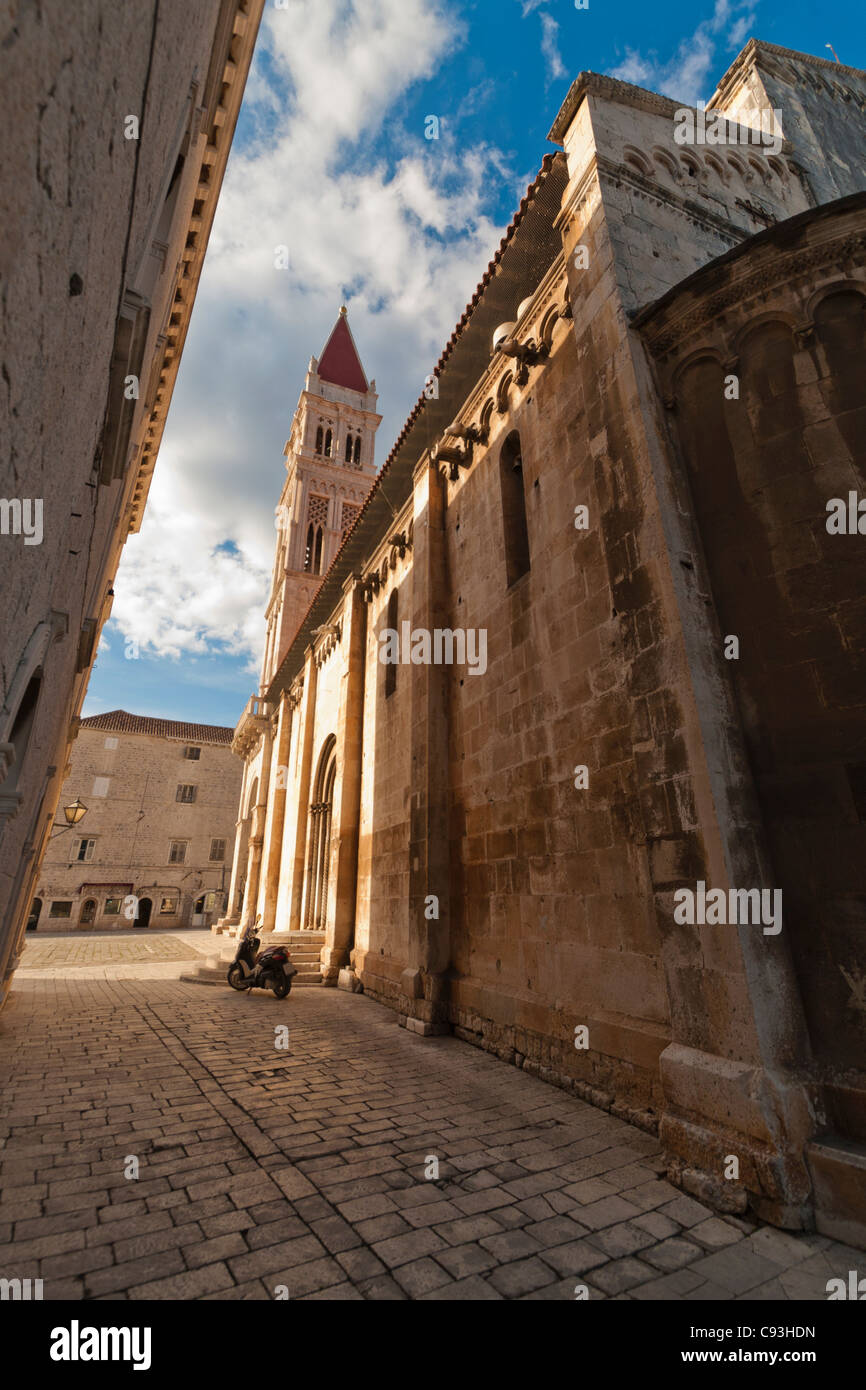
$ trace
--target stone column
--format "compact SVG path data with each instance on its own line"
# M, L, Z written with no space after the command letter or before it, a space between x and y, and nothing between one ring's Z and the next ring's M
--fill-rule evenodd
M423 1035L449 1032L447 974L450 957L448 806L449 762L447 702L450 673L446 666L430 664L404 667L411 689L411 784L409 868L409 913L407 967L401 978L401 1011L407 1015L407 1027ZM447 570L445 556L445 483L426 456L417 467L414 478L414 545L411 592L411 627L432 630L447 627Z
M236 901L239 876L242 868L241 859L245 819L243 813L248 791L248 782L249 762L245 761L242 779L239 808L239 817L237 821L229 888L224 916L216 924L217 928L225 928L240 924L240 912L234 905Z
M338 715L336 734L336 767L331 834L331 864L333 883L326 933L326 942L321 954L323 984L336 985L341 965L349 964L349 953L354 942L360 812L365 658L367 610L360 585L353 576L344 585L341 645L346 655L347 670Z
M305 858L316 703L317 670L312 647L307 647L305 654L304 690L300 712L301 763L297 789L297 817L293 838L291 871L292 875L289 922L289 931L300 931L305 868Z
M292 714L287 692L283 692L279 706L277 728L270 773L264 849L265 868L261 908L263 918L262 929L266 932L275 931L285 813Z
M242 931L254 922L260 910L259 899L263 841L266 818L270 771L272 737L269 723L262 733L263 745L257 805L252 809L252 818L247 873L243 909L240 926Z

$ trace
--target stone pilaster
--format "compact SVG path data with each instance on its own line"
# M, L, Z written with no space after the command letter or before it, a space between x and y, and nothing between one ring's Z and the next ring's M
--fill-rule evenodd
M216 925L217 931L239 925L240 919L240 910L236 906L239 878L243 868L242 855L244 840L243 832L245 821L243 813L248 793L248 776L250 763L245 761L239 804L239 817L236 823L236 833L233 850L232 865L225 913Z
M407 967L401 979L402 1004L408 1027L422 1034L447 1032L448 995L446 974L450 961L449 862L448 827L448 773L449 761L447 705L450 668L432 664L406 666L405 671L411 683L411 784L409 870L409 917ZM426 457L416 471L414 479L414 541L411 594L411 620L413 629L447 628L447 571L445 555L445 483Z
M337 762L331 830L333 883L324 947L321 954L323 983L335 986L341 965L349 964L349 953L354 943L360 813L365 655L367 610L360 585L353 577L345 583L341 639L346 655L347 671L336 734L336 758Z
M297 785L296 821L293 829L290 859L291 885L289 919L289 931L301 930L301 916L303 897L308 816L316 705L317 671L312 647L307 647L305 654L304 690L300 710L301 765Z
M272 738L269 723L262 732L263 745L257 805L252 809L252 819L244 902L240 925L242 930L253 923L260 912L259 893L261 882L262 853L269 787Z
M265 932L275 931L284 827L289 753L291 736L292 712L287 692L283 692L280 702L269 783L268 805L263 853L265 866L261 909L263 918L262 927Z

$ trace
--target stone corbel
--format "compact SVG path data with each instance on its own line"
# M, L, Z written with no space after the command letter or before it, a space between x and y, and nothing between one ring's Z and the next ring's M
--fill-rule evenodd
M794 329L793 332L796 348L801 350L809 346L813 339L815 328L814 321L806 321Z
M522 344L515 338L504 338L497 343L493 351L515 359L519 365L514 378L515 382L519 387L527 384L529 376L529 368L538 364L549 356L549 349L546 344L536 344L533 338Z
M362 579L363 595L364 601L368 603L372 602L373 597L380 591L381 583L378 570L372 572L367 576Z
M396 549L400 559L405 558L406 551L412 548L412 539L408 536L406 532L397 532L390 539L390 543Z
M472 442L467 442L461 446L456 443L447 443L444 439L432 448L431 455L434 463L442 474L448 477L449 481L456 481L459 477L459 471L461 467L468 469L471 465L472 459Z

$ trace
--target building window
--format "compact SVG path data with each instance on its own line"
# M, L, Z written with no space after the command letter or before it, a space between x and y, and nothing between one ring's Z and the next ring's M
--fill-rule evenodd
M345 502L342 504L341 517L341 535L344 536L353 524L360 510L359 506Z
M518 579L530 569L530 559L520 438L517 431L512 431L505 440L500 455L500 484L506 564L507 586L511 587Z
M106 776L96 776L94 781L92 794L97 797L108 797L110 778Z
M49 912L49 916L53 918L71 918L72 901L56 901L51 904Z
M195 802L197 789L195 785L187 784L179 784L177 788L176 797L176 801L189 804Z
M209 861L223 861L225 858L225 853L226 843L225 839L212 839L210 848Z
M116 750L118 746L118 739L115 737L107 737L104 742L104 746L106 750Z
M79 862L89 862L92 860L95 847L95 839L79 839L74 842L72 858Z
M304 561L304 571L310 571L312 567L312 560L314 537L314 529L311 523L308 528L306 542Z
M15 790L22 772L32 730L41 687L42 678L41 673L31 678L24 692L8 737L14 753L13 757L7 761L8 774L0 788L5 794Z
M353 438L351 434L347 434L345 446L344 462L348 463L352 461L353 442Z
M187 841L172 841L170 844L170 849L168 861L169 864L182 864L186 863Z
M332 430L328 428L325 435L324 454L327 457L331 457L332 453L333 435Z
M361 461L361 440L360 435L355 437L354 446L354 463L359 466Z
M121 908L121 899L116 897L106 898L104 909L104 915L119 915Z
M395 585L389 596L387 611L387 628L398 632L398 592ZM385 667L385 699L389 698L396 688L397 678L397 663L389 662Z
M322 426L319 426L316 433L315 453L318 455L322 455L323 445L323 430Z
M201 748L198 746L186 746L184 753L184 758L188 760L200 760Z
M317 527L316 533L313 557L313 573L319 575L321 571L323 540L323 531L321 527Z
M159 915L176 915L177 909L178 899L177 895L169 895L161 898L160 904Z

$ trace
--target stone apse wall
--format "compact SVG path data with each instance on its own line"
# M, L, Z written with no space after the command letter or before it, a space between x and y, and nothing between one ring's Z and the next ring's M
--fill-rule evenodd
M256 759L287 767L285 791L259 792L263 863L256 904L281 930L302 927L310 890L311 814L323 760L335 755L323 973L328 984L350 964L367 990L421 1034L448 1030L661 1134L675 1178L731 1211L747 1207L790 1227L810 1224L817 1192L825 1229L862 1238L864 1197L837 1205L821 1175L840 1159L817 1153L826 1136L862 1137L862 918L862 696L857 538L827 535L825 502L856 487L862 460L862 198L821 207L789 143L778 163L713 163L676 148L671 102L588 74L576 82L552 134L564 147L531 192L437 367L439 397L416 407L266 698ZM414 628L485 629L487 668L401 664L389 683L378 635L408 619ZM686 926L674 918L675 893L703 881L709 889L782 889L785 925L777 935L751 924ZM502 467L519 440L530 567L513 578L513 538L503 516ZM509 350L490 355L492 326L509 320ZM556 238L525 231L534 211ZM740 638L739 661L724 657L726 634ZM724 397L728 374L738 374L739 398ZM384 489L389 511L372 511Z

